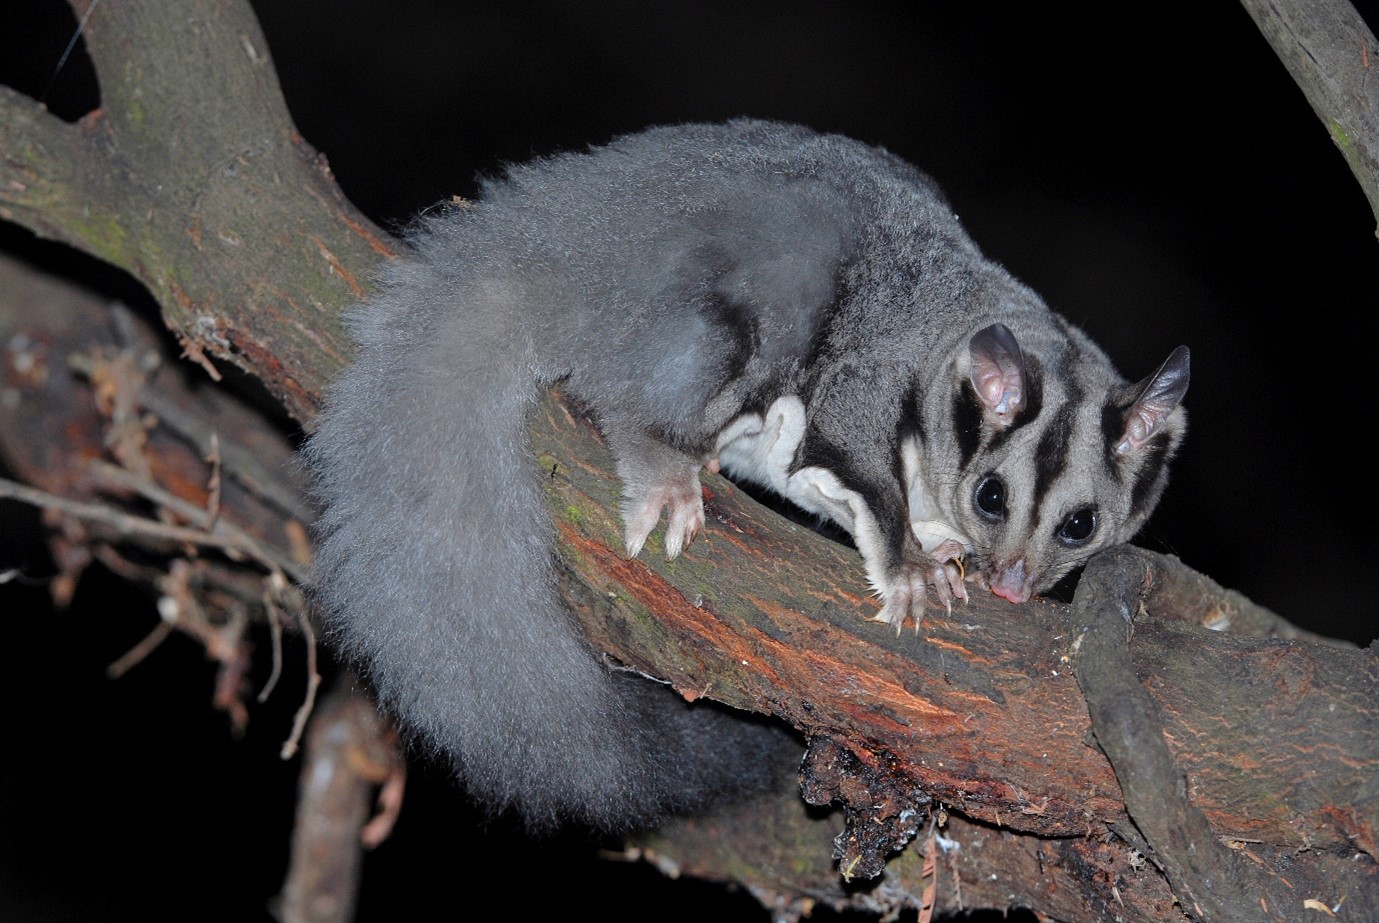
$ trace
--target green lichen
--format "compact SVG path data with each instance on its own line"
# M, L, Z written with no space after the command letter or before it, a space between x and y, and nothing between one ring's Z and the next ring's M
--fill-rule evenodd
M132 247L129 232L121 220L121 215L105 212L87 212L78 209L73 211L70 233L90 253L112 264L133 272L134 254L138 248Z
M1341 148L1348 160L1353 150L1353 140L1340 123L1334 119L1330 122L1329 131L1334 143Z

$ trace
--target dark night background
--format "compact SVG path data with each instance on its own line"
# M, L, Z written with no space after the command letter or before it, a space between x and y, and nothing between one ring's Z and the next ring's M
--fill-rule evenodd
M1379 263L1374 215L1326 133L1241 6L1227 0L1094 7L870 2L635 3L631 2L434 3L423 0L260 0L256 5L298 129L329 161L346 195L389 229L439 198L473 194L473 177L506 162L598 142L655 123L748 115L793 120L884 145L932 173L981 246L1097 339L1129 377L1146 375L1180 342L1192 347L1191 430L1164 503L1140 543L1168 552L1302 625L1367 644L1379 634L1369 593L1379 579L1370 429ZM284 870L297 764L278 761L301 679L290 675L267 706L255 706L246 737L235 741L210 705L212 670L192 643L173 638L124 679L107 681L103 669L147 633L156 618L151 597L93 572L68 613L46 605L45 563L28 509L0 505L0 570L19 566L27 578L0 585L0 689L8 721L0 748L0 920L262 920ZM531 846L498 830L481 837L442 774L417 768L395 837L367 859L361 922L432 913L436 899L465 915L487 889L538 914L592 911L606 920L768 917L748 898L689 882L664 882L650 869L596 862L581 843ZM81 56L54 70L76 23L60 0L8 0L0 33L0 79L74 119L95 101ZM0 246L108 285L87 261L0 224Z

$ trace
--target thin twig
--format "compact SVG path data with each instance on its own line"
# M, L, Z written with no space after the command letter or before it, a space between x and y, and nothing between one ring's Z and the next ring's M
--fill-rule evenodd
M154 537L172 541L186 542L206 546L239 550L237 542L225 537L208 534L198 529L168 525L124 513L104 504L77 501L66 498L4 478L0 478L0 498L13 499L36 506L52 509L80 519L104 523L122 534Z
M118 679L143 660L173 633L174 627L171 622L161 619L148 635L123 655L107 667L106 674L110 679Z
M207 484L208 494L206 509L207 517L206 526L207 530L214 530L218 523L220 511L221 495L221 459L218 433L212 432L210 437L211 443L211 450L204 459L212 470Z
M270 631L272 655L272 670L263 688L257 696L257 701L261 704L265 702L271 694L277 683L281 673L282 661L282 628L280 618L280 611L271 588L265 587L263 595L263 604Z
M306 569L236 527L221 523L219 535L199 528L176 526L125 513L105 504L76 501L7 479L0 478L0 498L16 499L39 507L54 509L80 519L105 523L124 535L146 536L216 548L253 559L270 570L281 569L298 582L305 582L308 577ZM110 484L135 490L150 501L166 507L193 522L204 521L205 511L117 466L97 461L92 464L97 473Z
M292 758L296 754L308 719L314 707L315 700L321 680L317 667L317 652L315 635L303 610L297 612L300 629L307 645L307 655L308 675L306 695L294 718L292 731L281 750L281 758L285 760Z

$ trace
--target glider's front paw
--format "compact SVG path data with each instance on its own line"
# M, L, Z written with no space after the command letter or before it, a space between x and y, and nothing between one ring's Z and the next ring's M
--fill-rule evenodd
M906 619L912 617L916 634L930 596L936 604L940 604L951 614L953 599L968 600L961 563L962 544L948 539L930 553L920 553L905 561L896 573L889 578L883 592L884 606L873 620L893 625L898 635Z

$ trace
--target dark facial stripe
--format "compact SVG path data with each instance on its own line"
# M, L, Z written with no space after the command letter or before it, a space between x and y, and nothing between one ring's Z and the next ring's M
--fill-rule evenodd
M1114 393L1102 409L1101 420L1106 470L1120 483L1125 484L1127 472L1133 472L1130 499L1131 516L1137 516L1156 502L1166 482L1168 465L1177 445L1168 432L1159 432L1137 451L1133 459L1116 454L1116 446L1125 434L1126 414L1134 398L1122 392L1119 396Z
M952 412L953 429L960 453L959 465L964 471L980 447L982 432L982 404L970 381L965 381L953 395Z
M1172 442L1168 435L1161 433L1153 438L1140 449L1141 462L1134 474L1135 478L1131 493L1131 515L1138 515L1156 501L1165 484L1168 464L1171 458Z
M1077 405L1076 401L1071 399L1059 407L1040 438L1035 451L1035 470L1036 474L1033 503L1036 509L1042 506L1044 499L1058 475L1065 469Z
M1125 421L1124 417L1125 407L1116 401L1113 394L1113 398L1103 405L1101 416L1102 439L1105 450L1108 468L1119 478L1121 477L1120 467L1115 456L1115 447L1124 432Z

